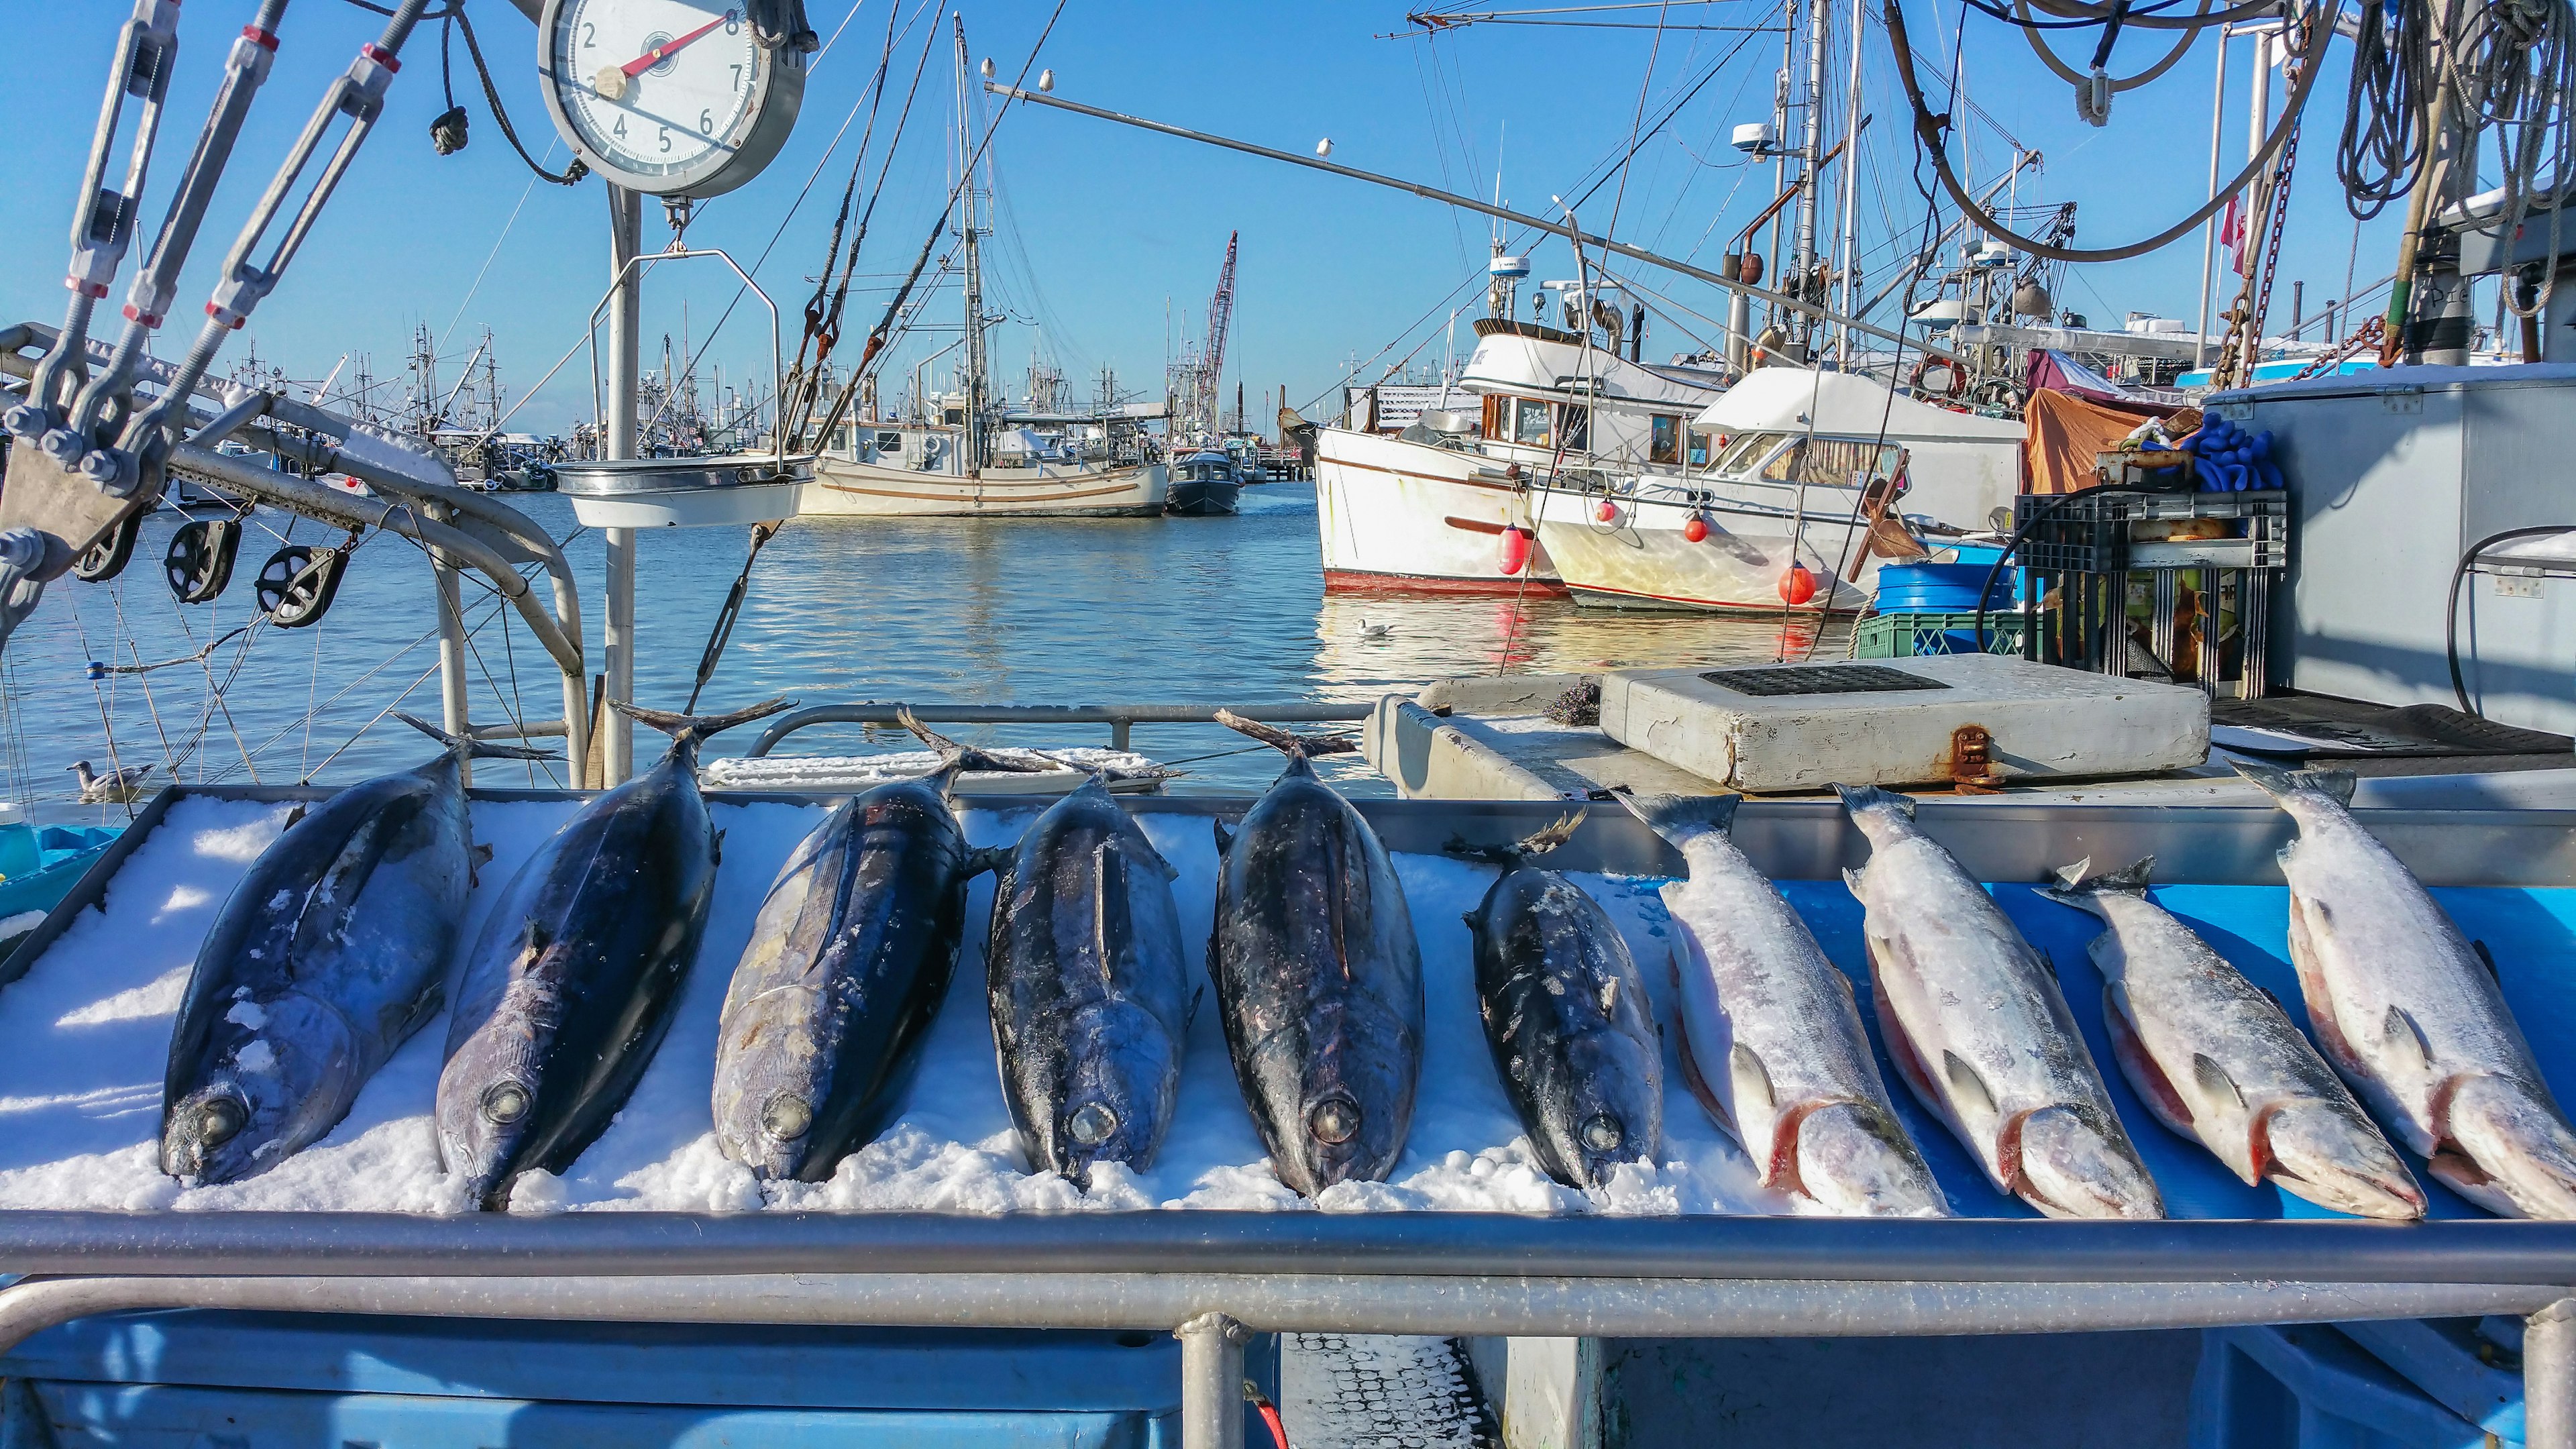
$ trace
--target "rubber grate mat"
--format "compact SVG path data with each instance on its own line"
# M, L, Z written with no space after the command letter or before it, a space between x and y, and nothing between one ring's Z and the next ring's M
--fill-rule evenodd
M1771 697L1816 694L1834 694L1949 689L1941 681L1879 665L1837 664L1820 666L1732 669L1702 673L1700 679L1740 694Z
M2431 703L2396 708L2323 710L2303 707L2295 700L2213 702L2212 724L2277 732L2298 738L2258 752L2325 757L2429 757L2569 753L2576 745L2568 736L2506 725Z
M1453 1341L1440 1337L1339 1334L1290 1334L1283 1343L1280 1396L1282 1416L1294 1449L1500 1449L1501 1438Z

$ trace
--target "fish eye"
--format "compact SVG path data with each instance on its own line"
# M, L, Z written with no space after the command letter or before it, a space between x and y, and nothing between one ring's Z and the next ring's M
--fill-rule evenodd
M772 1096L764 1107L761 1120L764 1129L772 1138L784 1142L801 1137L811 1128L813 1113L809 1102L791 1092L782 1091Z
M481 1105L483 1114L493 1123L504 1126L517 1122L526 1114L529 1106L529 1097L526 1089L516 1082L503 1081L486 1090Z
M202 1142L207 1146L219 1145L237 1136L246 1124L247 1115L240 1103L229 1097L217 1097L208 1100L199 1108L197 1125Z
M1616 1119L1605 1113L1590 1116L1581 1126L1581 1135L1585 1146L1596 1152L1609 1152L1618 1149L1624 1141L1624 1129Z
M1068 1124L1069 1134L1076 1144L1087 1147L1097 1146L1108 1140L1117 1129L1118 1121L1114 1112L1102 1103L1087 1102L1074 1112Z
M1311 1109L1308 1118L1309 1131L1319 1141L1329 1145L1339 1145L1352 1139L1360 1130L1361 1116L1357 1105L1344 1098L1327 1098Z

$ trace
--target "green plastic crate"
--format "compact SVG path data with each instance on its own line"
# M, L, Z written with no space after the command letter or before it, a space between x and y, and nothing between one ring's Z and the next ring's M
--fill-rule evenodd
M1858 623L1854 658L1879 659L1973 652L1977 616L1973 611L1886 614L1865 618ZM2022 617L2016 612L1990 612L1985 616L1986 652L1996 654L2019 654Z

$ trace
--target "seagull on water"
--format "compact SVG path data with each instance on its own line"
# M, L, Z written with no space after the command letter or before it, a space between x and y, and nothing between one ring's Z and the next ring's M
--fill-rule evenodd
M1391 624L1371 624L1363 618L1360 620L1359 635L1361 639L1371 641L1382 640L1392 636L1395 627Z
M121 768L103 776L96 774L89 760L81 760L66 768L78 776L80 804L130 803L140 792L143 779L155 766L151 763Z

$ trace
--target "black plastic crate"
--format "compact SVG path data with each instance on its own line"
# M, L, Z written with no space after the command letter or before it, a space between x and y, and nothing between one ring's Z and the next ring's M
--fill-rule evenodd
M2249 520L2245 539L2208 540L2210 558L2158 560L2154 567L2282 567L2286 562L2287 494L2278 490L2184 493L2119 490L2083 495L2023 495L2016 500L2016 527L2027 529L2016 560L2022 568L2042 573L2114 574L2132 568L2131 525L2140 521L2205 518ZM2182 552L2169 545L2151 545L2168 555Z

